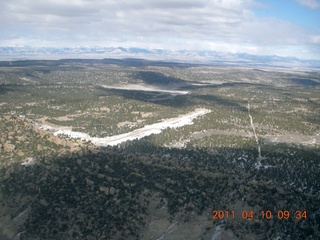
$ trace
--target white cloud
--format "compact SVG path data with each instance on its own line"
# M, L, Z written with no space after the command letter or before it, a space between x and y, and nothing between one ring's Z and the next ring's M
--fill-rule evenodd
M320 35L315 35L311 36L311 43L315 44L320 46Z
M312 9L316 9L320 8L320 1L316 0L295 0L298 2L303 5Z
M38 46L78 46L82 45L115 46L131 46L155 48L184 49L220 49L233 52L242 51L260 54L267 46L274 49L280 49L290 45L316 44L318 34L310 33L291 23L274 18L257 18L251 9L258 4L253 0L151 0L137 0L133 1L125 0L31 0L27 1L21 0L1 0L0 5L0 27L2 31L0 38L0 45L17 45L15 44Z

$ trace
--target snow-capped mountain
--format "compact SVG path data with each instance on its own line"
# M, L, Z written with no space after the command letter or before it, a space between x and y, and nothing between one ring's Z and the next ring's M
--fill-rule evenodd
M293 57L269 56L255 55L244 53L231 53L212 51L179 50L153 49L130 47L66 47L62 48L48 47L27 47L0 47L0 60L7 60L38 59L53 59L76 58L95 58L99 59L104 58L140 58L156 60L164 60L194 63L221 64L235 65L262 66L271 66L320 70L320 60L306 60Z

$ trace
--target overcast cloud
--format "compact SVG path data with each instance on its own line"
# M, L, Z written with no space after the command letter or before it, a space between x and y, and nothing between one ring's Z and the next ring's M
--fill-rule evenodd
M273 17L259 17L254 13L254 9L260 6L258 2L251 0L140 0L131 1L123 0L29 0L2 0L0 4L0 46L38 46L61 47L84 46L128 46L152 48L204 50L211 50L265 54L291 55L304 58L320 58L320 32L316 29L305 29L289 21ZM315 0L296 0L301 4L312 9L319 9L319 2Z

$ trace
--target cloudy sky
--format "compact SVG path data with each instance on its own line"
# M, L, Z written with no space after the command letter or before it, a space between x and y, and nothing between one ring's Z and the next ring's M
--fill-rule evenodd
M114 47L118 46L129 47L158 48L173 50L212 50L235 53L242 52L253 54L266 55L293 56L308 59L320 59L320 0L129 0L0 0L0 46L62 47L93 46Z

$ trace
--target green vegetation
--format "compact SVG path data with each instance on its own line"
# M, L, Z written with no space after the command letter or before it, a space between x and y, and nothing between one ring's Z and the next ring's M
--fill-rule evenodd
M222 67L161 63L141 65L133 60L120 62L109 60L61 60L57 61L23 61L0 65L0 201L2 205L0 216L4 223L0 227L0 235L5 234L11 240L21 232L21 239L148 239L145 230L155 218L155 212L162 210L166 212L157 216L161 221L183 225L193 221L199 215L203 216L203 239L211 239L216 226L223 224L224 229L244 240L249 233L257 239L289 238L294 239L318 239L320 230L319 194L320 188L319 172L320 160L320 73L294 72L267 69L263 70L233 67ZM205 108L212 111L194 120L193 124L174 129L169 128L138 140L124 142L116 146L99 148L91 143L54 135L56 129L66 129L86 133L91 136L102 137L118 135L191 112L198 108ZM228 219L213 221L211 211L215 210L272 210L308 210L308 218L299 220L260 219L248 220ZM255 139L248 112L248 103L258 141ZM148 91L141 91L142 86L150 86Z

